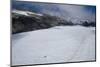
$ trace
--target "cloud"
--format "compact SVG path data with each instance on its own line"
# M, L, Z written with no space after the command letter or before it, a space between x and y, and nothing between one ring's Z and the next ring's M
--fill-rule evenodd
M95 13L91 13L91 12L86 10L86 6L70 5L61 5L55 4L57 5L52 6L49 4L48 6L44 6L44 9L42 11L45 13L52 15L58 16L67 20L70 19L68 20L72 20L77 23L78 21L82 20L95 21ZM53 9L55 8L59 10L57 10ZM90 8L92 8L91 5ZM45 9L45 7L46 7L46 8Z
M85 20L91 20L91 21L95 20L95 14L93 14L90 12L85 10L86 7L84 6L70 5L65 6L67 5L59 5L59 8L63 11L67 12L71 18L73 18Z
M59 4L54 4L42 3L30 2L32 3L28 2L24 2L16 1L18 2L14 1L12 6L17 9L27 10L39 13L43 13L50 14L51 15L60 17L66 20L70 20L76 23L80 21L81 20L95 21L95 13L92 13L92 6L83 6L79 5L81 6L77 5L69 5L65 4L67 5ZM89 10L86 10L86 7L87 9ZM90 8L90 9L87 8Z

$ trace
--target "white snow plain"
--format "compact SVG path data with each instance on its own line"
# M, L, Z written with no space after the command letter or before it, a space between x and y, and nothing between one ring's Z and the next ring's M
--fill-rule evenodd
M69 62L86 61L94 61L95 59L95 27L90 27L74 26L58 26L51 28L47 29L43 29L34 31L26 32L12 35L12 65L20 65L39 64L52 63Z

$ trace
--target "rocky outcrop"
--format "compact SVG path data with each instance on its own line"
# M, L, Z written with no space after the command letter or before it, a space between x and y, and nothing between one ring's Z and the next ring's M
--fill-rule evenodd
M85 21L84 19L84 21L80 21L80 23L75 24L74 22L65 20L61 18L56 16L52 16L47 14L41 14L27 11L23 11L15 10L16 11L12 11L12 32L13 34L23 32L31 31L41 29L45 29L56 26L65 25L72 25L70 26L75 25L79 25L87 27L93 26L94 28L96 25L96 23L94 22Z
M32 31L33 30L44 29L49 28L54 26L63 25L69 24L70 23L66 23L68 22L58 17L54 16L52 16L45 14L41 15L43 14L38 14L31 12L29 12L25 11L27 12L18 11L20 12L16 11L18 12L13 11L12 14L12 32L13 34L21 32Z

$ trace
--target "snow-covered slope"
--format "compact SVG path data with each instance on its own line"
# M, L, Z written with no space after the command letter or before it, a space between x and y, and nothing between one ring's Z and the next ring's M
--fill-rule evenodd
M12 65L22 65L33 64L37 64L54 63L67 62L84 61L94 61L95 59L95 29L94 27L90 27L74 26L56 26L56 27L34 31L22 33L12 35Z
M30 16L34 15L37 16L42 16L42 14L32 12L28 11L16 10L12 10L12 13L21 14L21 15Z

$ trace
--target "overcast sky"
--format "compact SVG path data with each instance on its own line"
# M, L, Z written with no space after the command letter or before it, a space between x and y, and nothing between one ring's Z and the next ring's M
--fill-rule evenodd
M56 16L58 16L67 20L72 20L78 22L76 21L80 20L78 21L83 20L95 21L96 7L94 6L89 6L83 5L85 6L81 5L75 5L61 4L53 4L43 3L29 2L23 2L17 1L17 2L14 0L13 0L12 5L12 9L25 10L27 10L39 13L44 13Z

